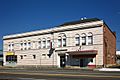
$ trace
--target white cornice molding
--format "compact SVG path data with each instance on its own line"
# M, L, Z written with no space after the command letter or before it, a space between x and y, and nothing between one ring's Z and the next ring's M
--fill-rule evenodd
M41 34L54 32L59 31L63 31L61 30L65 31L63 30L69 30L81 28L81 29L84 28L89 28L93 26L100 26L104 24L102 20L100 21L89 22L77 24L73 25L63 26L56 27L44 30L33 31L24 33L16 34L11 35L3 36L3 39L14 38L18 37L22 37L26 36L33 35Z

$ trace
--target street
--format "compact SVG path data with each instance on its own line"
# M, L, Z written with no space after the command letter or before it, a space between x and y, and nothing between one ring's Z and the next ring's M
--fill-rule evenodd
M120 72L103 72L88 70L72 69L68 70L70 69L66 70L68 69L54 69L50 70L50 69L47 70L43 69L39 70L21 69L0 69L0 80L104 80L102 79L109 80L119 80L120 78Z

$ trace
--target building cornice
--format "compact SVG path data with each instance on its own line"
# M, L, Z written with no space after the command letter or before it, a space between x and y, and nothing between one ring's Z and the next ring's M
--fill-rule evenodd
M103 21L102 20L100 21L89 22L83 23L72 25L64 26L60 27L62 26L58 27L56 27L44 30L41 30L29 32L18 34L8 35L3 37L3 40L13 39L26 37L35 36L41 35L54 33L58 32L69 31L81 29L84 29L98 27L99 25L99 27L103 25Z

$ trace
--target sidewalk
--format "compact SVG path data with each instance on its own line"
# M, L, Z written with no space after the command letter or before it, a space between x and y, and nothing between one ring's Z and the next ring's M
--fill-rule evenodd
M111 71L120 72L120 69L116 68L102 68L100 69L94 69L94 71Z
M60 71L64 70L66 70L70 71L68 70L81 71L93 71L93 68L54 68L50 67L52 68L40 67L10 67L4 66L0 66L0 69L3 70L31 70L35 71L33 70L37 71L35 70L39 71L43 70L41 71L45 70L49 70L54 71L59 70L57 71L62 70Z
M36 67L32 68L30 68L24 67L25 68L19 67L10 67L0 66L0 69L5 70L34 70L32 71L37 70L37 71L42 70L56 70L54 71L59 70L75 70L80 71L78 70L83 71L109 71L120 72L120 69L118 68L104 68L94 69L90 68L92 69L88 68L46 68L40 67L42 68L38 67L34 68Z

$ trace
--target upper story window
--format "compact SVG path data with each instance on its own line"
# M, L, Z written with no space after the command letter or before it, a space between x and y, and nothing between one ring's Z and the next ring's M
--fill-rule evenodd
M31 42L28 42L28 49L31 49Z
M46 48L46 40L47 39L43 38L42 45L43 48Z
M21 50L23 50L23 43L21 43Z
M66 45L66 35L63 35L62 40L62 46L65 47Z
M84 32L81 36L82 40L82 45L86 45L86 34Z
M14 51L14 43L9 43L8 48L9 51Z
M25 41L24 46L24 50L27 50L27 43Z
M65 47L66 45L66 35L64 34L60 34L58 38L58 47Z
M11 46L11 50L14 51L14 43L12 43Z
M78 46L80 45L80 38L79 34L76 34L75 37L75 45Z
M41 49L41 40L39 40L38 43L38 49Z
M92 45L93 43L93 35L90 31L90 33L88 33L88 45Z
M11 51L11 44L8 45L8 50Z
M51 42L50 38L47 38L47 48L50 48Z
M60 35L58 38L58 47L62 47L62 40Z
M27 42L26 40L25 42L21 42L20 45L20 49L23 50L31 49L31 42L29 41Z

